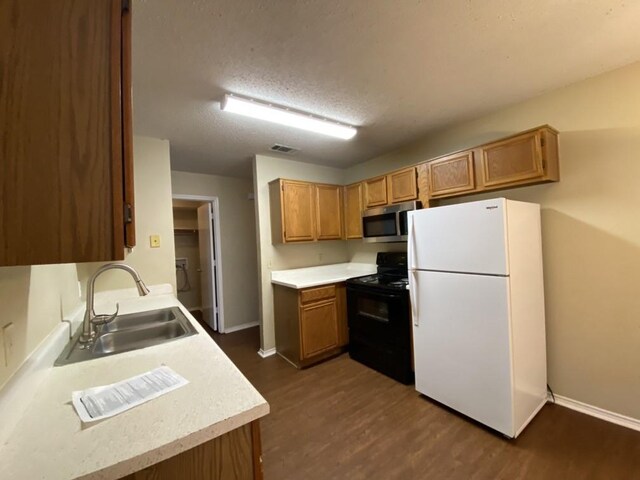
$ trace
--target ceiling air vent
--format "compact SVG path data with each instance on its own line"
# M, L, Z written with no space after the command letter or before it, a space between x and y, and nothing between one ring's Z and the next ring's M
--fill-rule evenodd
M279 144L276 144L271 147L270 148L271 151L274 151L286 154L292 154L296 153L300 150L299 149Z

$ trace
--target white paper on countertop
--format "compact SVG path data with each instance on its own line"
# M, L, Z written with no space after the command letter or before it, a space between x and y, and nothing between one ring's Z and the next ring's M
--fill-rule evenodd
M96 421L116 415L190 383L186 379L167 366L162 366L153 370L110 385L100 386L80 391L72 391L72 402L81 420L86 423Z

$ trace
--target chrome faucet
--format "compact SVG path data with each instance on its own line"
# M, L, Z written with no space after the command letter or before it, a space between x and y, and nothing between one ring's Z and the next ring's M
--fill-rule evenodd
M95 335L95 326L107 324L114 320L118 316L119 305L116 303L116 312L112 314L102 315L96 315L94 309L94 287L97 277L104 272L113 269L120 269L126 271L133 277L140 296L147 296L150 292L135 269L125 264L115 263L111 263L102 266L91 276L87 283L86 302L86 310L84 316L82 333L80 337L79 342L83 344L89 344L93 342Z

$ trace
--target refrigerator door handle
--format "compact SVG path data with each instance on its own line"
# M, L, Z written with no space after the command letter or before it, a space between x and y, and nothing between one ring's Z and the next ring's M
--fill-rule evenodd
M416 268L415 250L415 225L413 216L410 212L408 216L409 228L408 255L408 269L412 270Z
M414 270L411 270L412 281L409 283L410 287L410 299L411 309L413 320L413 325L419 328L418 306L417 283L418 276L418 272Z

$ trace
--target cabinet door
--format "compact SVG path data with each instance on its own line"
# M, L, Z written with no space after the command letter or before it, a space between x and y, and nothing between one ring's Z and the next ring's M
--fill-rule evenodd
M473 151L466 151L437 159L428 163L429 193L430 197L438 197L458 193L471 191L475 189L475 183L473 159Z
M392 173L388 175L388 182L390 203L395 203L414 200L418 198L417 186L416 169L414 166L397 172Z
M542 152L542 141L540 131L535 131L490 144L482 148L482 170L485 187L515 183L544 177L544 168Z
M345 216L346 238L349 239L358 239L362 238L362 211L363 207L362 200L362 183L358 183L356 184L345 186Z
M314 196L314 185L310 183L290 181L282 181L282 212L285 242L310 241L315 240L315 219Z
M130 26L122 16L122 2L110 0L75 1L71 0L3 0L0 4L0 86L0 159L0 265L23 265L117 260L124 259L123 130L130 128L130 123L124 125L121 92L123 50L130 47L122 43L124 30Z
M387 180L385 175L364 181L365 204L365 208L369 208L388 204L387 189Z
M123 193L124 197L124 242L126 247L131 248L136 245L135 224L134 192L133 147L132 106L131 49L131 9L129 1L123 1L122 20L121 77L122 88L121 92L122 116L123 167L124 183Z
M343 210L342 199L342 187L334 185L325 185L319 184L315 186L316 194L317 234L317 240L334 240L343 238L343 227L342 214Z
M300 306L301 349L301 359L303 360L331 349L337 347L338 343L337 310L336 298L324 301Z

